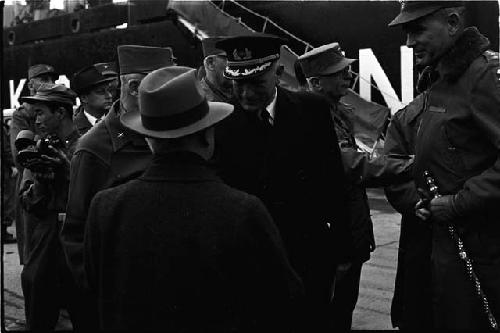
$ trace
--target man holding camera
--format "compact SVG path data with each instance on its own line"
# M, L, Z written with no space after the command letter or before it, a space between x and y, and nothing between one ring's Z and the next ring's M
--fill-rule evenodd
M35 95L21 98L22 102L28 103L35 116L35 124L41 137L38 142L32 141L27 148L20 150L17 160L25 167L20 189L20 202L26 213L26 223L33 231L26 240L27 248L24 266L21 276L22 287L25 300L25 310L28 330L47 329L54 329L59 317L59 310L63 307L67 308L73 322L78 322L76 289L65 261L59 236L66 205L69 182L69 162L77 140L79 136L73 126L72 115L76 95L62 84L45 84L40 86ZM33 138L33 132L23 131L17 138L26 140L29 135Z
M16 193L18 192L21 179L22 179L22 168L17 162L17 151L14 143L18 133L22 130L26 130L35 131L34 116L27 103L22 103L20 107L15 110L12 116L12 124L9 132L12 156L18 172L16 183ZM27 86L29 90L29 95L33 96L41 85L45 83L54 83L58 79L59 75L55 70L53 66L46 64L36 64L28 68L28 77ZM24 241L25 233L29 233L29 230L25 230L24 217L19 203L16 199L16 211L15 215L16 235L20 260L20 264L24 264L25 258L26 246Z

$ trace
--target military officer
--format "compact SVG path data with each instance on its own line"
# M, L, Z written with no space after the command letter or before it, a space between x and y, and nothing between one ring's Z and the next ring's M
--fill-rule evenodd
M499 62L498 54L489 50L489 40L474 27L468 27L465 20L466 8L462 1L404 1L400 13L389 25L401 27L405 33L407 46L413 49L417 69L423 72L417 85L424 95L424 109L419 122L415 145L414 179L418 188L427 189L427 182L423 172L428 171L435 180L440 196L432 198L426 197L416 205L416 215L432 224L432 251L431 258L434 323L437 329L481 329L494 328L495 320L500 318L500 232L498 203L500 199L500 108ZM461 239L466 252L459 255L459 245L454 237L458 235ZM479 276L480 289L470 276L470 268ZM466 255L472 260L472 266L465 266ZM456 231L452 236L449 229L450 224ZM479 294L479 290L483 291L486 296Z
M151 159L151 155L144 138L124 127L119 120L120 115L127 112L138 108L137 89L142 79L153 70L173 64L172 48L165 48L134 45L122 45L117 48L118 53L121 85L121 93L120 100L115 102L105 118L95 126L80 140L71 163L70 184L66 219L61 232L61 236L69 266L77 282L84 288L85 282L83 264L83 243L85 223L90 202L93 197L98 191L124 183L139 176L145 169Z
M67 267L59 238L59 234L66 205L69 182L69 162L79 136L73 126L72 117L76 94L63 85L45 84L39 86L34 96L22 97L21 101L28 103L35 114L36 124L42 137L52 136L49 146L40 152L42 154L33 161L27 161L22 165L25 167L20 189L20 200L23 208L26 212L25 221L32 232L26 235L26 257L21 277L27 325L29 330L53 330L58 320L60 309L64 308L68 310L75 329L86 328L86 322L81 318L82 310L77 287Z
M227 62L227 57L226 52L215 47L215 43L224 37L209 37L203 39L202 42L203 53L204 57L203 64L205 72L205 76L201 80L201 86L205 93L209 101L228 102L232 101L232 82L223 75Z
M17 150L15 146L15 141L18 134L21 130L30 130L36 133L35 122L35 116L27 103L22 103L20 107L15 110L12 116L12 122L10 130L10 141L12 156L18 170L16 185L16 193L18 193L23 172L23 168L17 163ZM46 83L55 83L59 76L53 66L46 64L36 64L28 68L28 78L27 85L31 96L35 94L41 84ZM25 228L24 218L16 195L16 215L15 219L16 229L16 236L20 260L20 264L24 263L26 249L24 240L26 235L30 233L30 230Z
M74 115L74 123L80 135L84 134L99 121L110 110L113 100L113 92L116 87L110 84L116 82L117 77L112 75L104 75L103 72L109 68L110 64L96 64L84 68L75 73L71 81L71 87L77 93L81 103Z
M335 284L333 304L334 327L346 330L351 328L353 312L358 298L362 264L370 259L370 252L375 249L375 243L369 205L365 187L374 187L382 184L410 179L411 161L409 157L404 159L384 156L372 158L369 153L360 150L354 138L354 120L352 107L342 102L341 98L347 94L352 81L351 64L357 60L346 58L339 44L335 42L315 48L300 56L297 60L308 83L309 90L324 96L330 102L330 110L342 157L344 168L349 180L349 184L351 219L351 232L354 240L355 252L350 265L339 265Z
M232 80L237 104L234 112L216 127L215 157L220 175L229 185L257 196L264 202L280 231L292 265L304 282L306 298L305 315L308 329L324 330L329 324L329 307L331 303L331 291L337 263L348 262L352 249L351 237L349 231L349 214L346 204L345 178L336 136L326 100L308 92L292 92L278 86L283 67L279 65L280 47L284 41L274 35L254 34L223 39L215 46L226 51L228 62L223 76Z

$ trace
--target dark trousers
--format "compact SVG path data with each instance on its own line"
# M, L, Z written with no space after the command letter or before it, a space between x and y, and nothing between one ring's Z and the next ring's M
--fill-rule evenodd
M59 238L59 229L57 225L46 223L40 223L34 227L31 241L31 250L24 265L21 275L21 280L25 303L25 312L28 330L54 330L58 320L60 309L67 308L74 330L85 330L95 328L96 321L90 316L85 296L77 287L67 266Z
M333 310L332 316L332 329L339 330L350 330L352 323L352 315L358 299L360 278L362 265L364 263L358 262L354 262L344 275L339 279L337 278L335 282L332 306Z

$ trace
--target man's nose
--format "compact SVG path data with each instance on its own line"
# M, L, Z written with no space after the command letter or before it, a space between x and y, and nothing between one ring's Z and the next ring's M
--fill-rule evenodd
M240 89L240 93L243 98L248 98L252 96L253 96L253 90L247 85L243 85Z

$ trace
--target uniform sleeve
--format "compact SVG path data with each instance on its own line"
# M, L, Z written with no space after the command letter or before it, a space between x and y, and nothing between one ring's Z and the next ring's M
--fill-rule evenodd
M341 150L344 167L347 176L355 183L367 187L378 187L392 184L393 183L400 183L409 181L411 178L413 159L411 156L400 156L399 158L383 155L372 158L369 153L358 151L352 148L342 148Z
M474 120L477 125L497 151L496 158L489 167L481 173L468 179L461 190L457 194L455 202L456 209L460 216L468 215L487 207L491 207L498 204L500 200L500 95L500 84L497 74L498 66L491 66L481 73L478 78L471 93L471 99L470 103L472 110L472 115Z
M61 231L61 239L66 258L71 271L77 283L84 283L83 271L83 248L85 225L87 218L88 210L91 201L97 192L103 189L109 176L109 168L103 161L87 151L82 150L75 153L71 161L69 191L66 212L66 218Z
M414 206L419 199L414 181L409 181L404 183L390 185L385 187L385 194L392 207L402 214L413 214ZM409 155L414 151L413 147L408 147L409 138L405 138L405 133L401 119L396 114L388 127L384 149L384 156L397 155Z
M24 169L19 191L20 202L24 210L38 217L43 217L47 215L50 209L49 204L51 201L51 195L52 195L50 187L35 181L30 170Z
M10 143L13 160L16 165L17 169L22 169L17 162L17 151L15 147L15 140L18 134L22 130L32 130L29 123L26 118L27 116L26 112L22 106L14 111L12 118L11 126L10 131Z
M258 322L262 323L268 328L282 329L286 325L293 325L299 312L298 308L302 301L304 292L302 282L290 264L279 232L270 215L260 200L250 195L249 200L244 201L244 205L248 207L246 214L236 228L236 243L242 254L240 259L244 266L243 274L245 279L249 281L250 285L243 287L246 289L242 294L248 293L244 298L245 302L244 307L251 309L250 313L257 314Z

